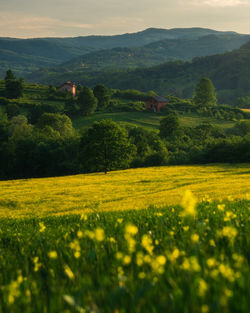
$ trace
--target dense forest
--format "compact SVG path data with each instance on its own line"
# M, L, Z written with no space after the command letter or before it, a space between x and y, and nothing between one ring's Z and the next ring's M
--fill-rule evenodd
M93 90L87 87L77 86L77 97L73 98L70 93L64 93L52 86L26 85L22 79L17 79L12 72L8 71L5 78L0 87L0 175L0 179L54 176L101 171L106 172L120 168L154 166L170 164L197 164L219 162L249 162L250 156L250 114L239 109L228 106L217 105L215 90L211 81L205 77L196 87L194 99L185 99L169 96L169 104L159 115L161 119L157 131L150 131L141 127L122 126L108 119L97 121L88 127L77 129L73 127L72 121L81 116L85 118L97 112L100 116L106 112L120 112L126 110L135 113L139 110L145 120L154 113L146 112L144 101L150 97L156 95L153 91L146 93L135 90L109 90L103 85L97 85ZM181 118L188 112L207 119L196 126L186 126L181 123ZM214 118L220 121L232 121L232 127L228 128L218 127L211 122ZM121 108L121 101L127 101Z

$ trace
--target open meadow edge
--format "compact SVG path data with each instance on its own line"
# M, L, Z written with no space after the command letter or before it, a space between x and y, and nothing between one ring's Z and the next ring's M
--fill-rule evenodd
M204 200L241 199L248 199L250 192L250 164L214 164L199 166L171 166L133 169L110 172L106 175L101 173L48 178L13 180L0 182L0 218L45 217L49 215L78 214L102 211L118 211L144 209L150 207L160 207L179 204L186 190L190 190L200 202Z

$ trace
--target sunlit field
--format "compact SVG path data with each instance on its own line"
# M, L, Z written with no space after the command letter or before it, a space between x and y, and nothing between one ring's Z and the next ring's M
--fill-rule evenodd
M185 190L191 190L200 202L205 199L216 200L231 198L236 199L245 199L250 192L250 164L230 165L223 165L189 166L177 166L134 169L111 172L106 175L102 173L53 178L18 180L0 182L0 217L44 217L51 214L55 215L64 214L76 214L105 211L117 211L143 209L153 206L159 207L161 206L179 204Z
M88 214L17 220L7 219L1 220L0 245L0 265L1 269L0 280L1 289L0 298L0 312L32 312L36 313L51 312L112 313L139 312L168 312L172 313L187 312L201 313L216 312L248 312L250 292L249 285L250 278L249 263L250 242L249 237L250 223L250 201L227 201L212 203L204 201L196 207L196 201L192 193L186 192L181 206L176 206L136 211L99 212Z
M227 165L159 167L112 172L106 174L93 174L68 177L6 181L0 182L0 201L1 207L0 232L0 312L21 313L69 313L73 312L88 313L142 313L161 312L177 313L181 312L208 313L247 313L250 306L249 271L250 231L250 165Z

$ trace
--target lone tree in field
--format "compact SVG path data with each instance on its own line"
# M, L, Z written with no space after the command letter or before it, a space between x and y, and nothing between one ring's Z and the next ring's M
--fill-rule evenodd
M78 102L77 100L80 110L80 114L81 112L84 116L92 114L96 109L98 100L97 99L94 95L92 90L91 89L87 87L83 87L80 92L78 98Z
M209 78L202 78L198 84L197 85L195 90L195 94L193 100L196 105L199 106L203 107L214 106L217 104L217 100L214 86L212 82Z
M86 131L82 138L81 145L81 159L84 171L91 172L102 172L106 173L111 170L126 168L129 166L133 156L136 149L135 146L130 143L126 130L122 128L117 124L110 120L103 120L95 123Z

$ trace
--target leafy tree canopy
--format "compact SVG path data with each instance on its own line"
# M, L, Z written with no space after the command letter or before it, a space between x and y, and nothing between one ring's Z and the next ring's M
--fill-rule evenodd
M178 130L180 130L180 122L178 117L177 114L173 113L171 113L160 121L160 137L165 138L172 136L176 134L177 134Z
M106 107L109 103L110 99L110 95L108 89L102 84L97 84L93 90L94 95L98 100L98 106L102 107Z
M24 80L22 79L16 79L16 78L11 70L9 70L6 72L5 81L5 90L7 98L12 99L14 99L22 97L24 89Z
M97 105L97 99L94 95L93 91L89 88L87 87L83 87L79 94L78 98L78 102L80 109L80 113L84 115L89 115L93 113L96 109Z
M217 100L214 86L211 80L210 79L205 77L206 78L202 78L196 87L195 92L194 98L193 98L195 105L203 107L213 106L217 104Z
M71 120L68 116L64 114L48 113L44 113L39 119L36 125L36 128L42 130L46 129L49 127L53 129L54 131L58 132L59 136L64 137L68 137L72 136L73 132L72 124Z
M81 161L84 169L92 172L96 171L97 172L101 171L106 173L111 170L126 168L129 166L133 155L136 149L134 145L130 143L128 139L128 135L125 129L121 128L118 124L110 120L103 120L94 123L85 133L82 138L81 149Z

